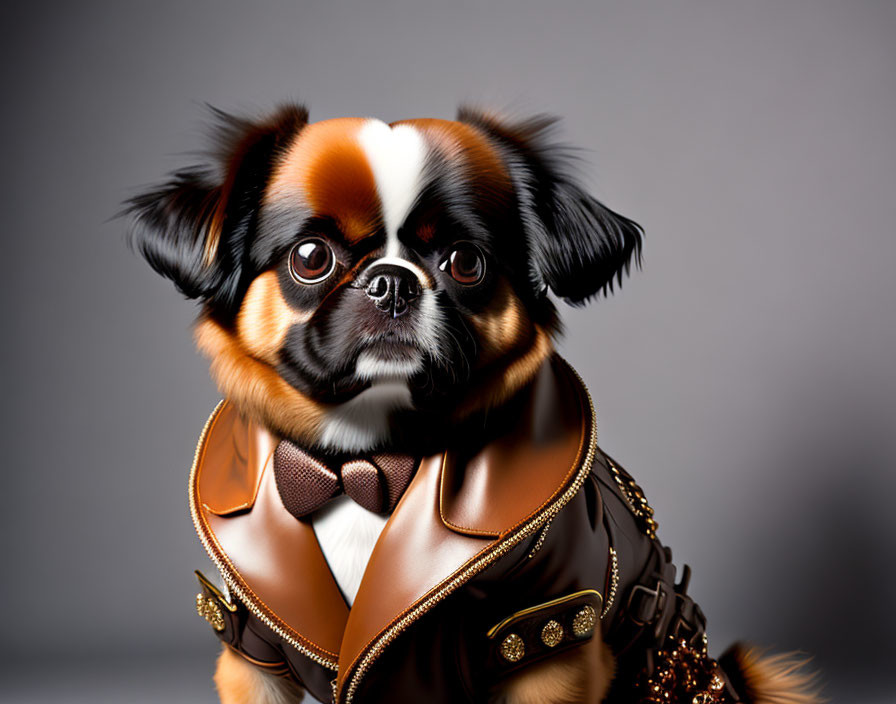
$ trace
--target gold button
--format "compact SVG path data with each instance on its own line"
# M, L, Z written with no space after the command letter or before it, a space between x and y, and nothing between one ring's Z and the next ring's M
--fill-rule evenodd
M197 612L200 617L205 618L205 609L206 611L205 602L205 595L199 592L196 596L196 608Z
M552 648L559 644L563 639L564 631L560 623L554 620L549 620L544 626L541 632L541 638L543 643L549 647Z
M521 637L515 633L511 633L503 640L500 646L500 652L504 659L513 663L518 662L525 654L525 648L524 643Z
M576 637L583 637L591 635L597 622L597 617L595 609L592 606L588 605L578 611L573 620L572 627L573 632Z
M220 632L225 629L225 622L223 614L220 607L214 599L199 592L196 597L196 605L197 613L207 621L212 626L215 631Z

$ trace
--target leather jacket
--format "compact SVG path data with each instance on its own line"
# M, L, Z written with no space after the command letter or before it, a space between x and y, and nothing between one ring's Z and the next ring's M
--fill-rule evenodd
M630 701L635 697L620 684L637 682L645 697L659 668L674 669L669 653L694 659L686 676L707 691L706 703L739 700L725 672L706 655L704 616L686 593L687 576L676 586L670 552L655 537L656 524L642 491L617 463L598 448L593 405L580 377L555 354L524 393L514 425L483 443L463 437L447 451L423 458L410 485L392 513L374 549L352 607L348 607L329 570L310 523L288 513L279 497L271 464L278 437L241 417L226 400L215 409L200 438L189 484L190 508L198 534L228 587L226 596L201 576L197 607L223 641L261 668L296 680L318 699L337 703L398 701L479 702L510 672L599 636L609 643L617 657L617 683L606 701Z

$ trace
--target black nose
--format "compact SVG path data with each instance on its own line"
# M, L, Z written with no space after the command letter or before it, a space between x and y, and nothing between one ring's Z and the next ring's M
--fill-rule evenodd
M414 273L402 267L391 265L376 266L373 271L369 272L366 293L378 309L389 314L392 318L396 318L406 313L409 309L409 305L421 295L420 283Z

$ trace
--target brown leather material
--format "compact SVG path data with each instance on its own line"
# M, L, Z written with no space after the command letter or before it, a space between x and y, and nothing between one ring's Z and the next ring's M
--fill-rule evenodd
M227 569L227 577L238 584L273 622L313 652L330 660L336 660L348 612L348 607L330 571L310 523L298 520L285 509L278 493L272 466L272 451L265 457L260 451L239 453L239 449L252 442L258 448L275 447L275 441L262 428L245 423L226 402L209 429L197 460L194 507L199 509L197 528L212 545ZM259 476L258 489L251 510L225 515L216 514L206 507L205 490L215 484L219 473L229 482L240 458L245 458L244 471L250 476ZM254 466L247 463L251 459L255 460Z
M439 498L441 518L448 527L463 534L499 537L537 511L552 498L558 487L563 486L576 470L576 461L586 441L583 401L568 370L562 369L555 361L543 365L534 383L524 393L529 397L512 431L492 442L467 460L463 456L463 449L447 451Z
M201 472L197 477L197 490L205 507L209 512L219 515L226 515L251 508L255 500L261 475L261 470L276 446L276 438L261 428L255 428L251 431L231 404L224 404L215 417L216 432L207 434L204 447L199 450L214 463L214 472Z
M350 612L340 651L338 689L343 687L346 675L352 671L358 657L372 640L443 581L463 568L474 556L491 546L492 541L462 535L447 529L441 521L438 512L438 501L443 457L435 456L424 461L383 530L372 554Z
M238 574L258 600L264 603L279 620L300 638L330 657L335 657L338 652L344 626L348 613L348 607L330 571L310 523L297 520L285 510L278 494L272 471L264 471L256 503L249 513L227 517L211 517L209 523L221 546Z

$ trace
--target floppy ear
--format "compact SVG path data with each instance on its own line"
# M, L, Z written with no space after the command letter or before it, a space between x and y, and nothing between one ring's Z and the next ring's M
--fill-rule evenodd
M308 121L307 109L296 105L287 105L280 108L267 119L256 121L235 117L214 108L214 146L207 163L173 172L167 182L126 201L124 214L132 216L135 225L130 234L131 243L158 273L172 280L180 291L189 298L201 299L220 312L233 312L244 286L248 254L257 219L259 205L275 158Z
M600 291L612 293L614 282L621 285L623 275L629 272L633 260L639 267L643 230L637 223L612 211L583 190L571 172L573 151L549 140L556 117L540 116L518 121L505 121L492 114L461 106L457 119L479 128L497 144L504 157L514 184L531 255L533 283L541 293L547 286L557 295L573 305L583 304Z

